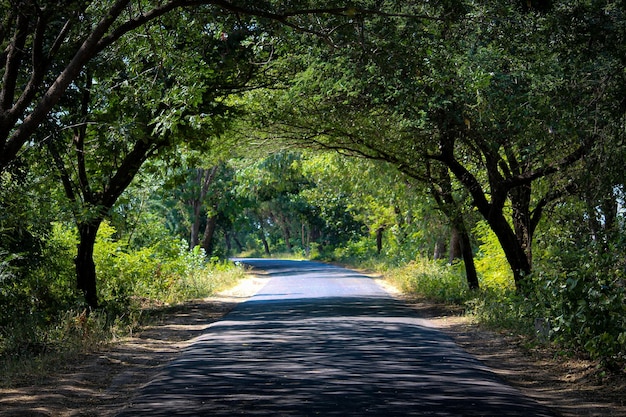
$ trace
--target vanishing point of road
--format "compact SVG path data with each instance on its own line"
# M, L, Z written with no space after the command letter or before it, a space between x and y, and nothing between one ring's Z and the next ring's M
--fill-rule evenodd
M239 305L220 321L214 323L184 352L138 393L133 402L120 416L234 416L485 416L554 417L553 413L506 384L481 363L456 345L451 339L416 316L408 306L384 292L372 279L347 269L315 262L260 259L240 259L270 279L266 286L254 296Z

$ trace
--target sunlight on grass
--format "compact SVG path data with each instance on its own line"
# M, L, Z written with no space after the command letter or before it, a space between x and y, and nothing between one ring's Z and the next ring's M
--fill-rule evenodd
M390 269L385 272L386 279L393 285L400 289L402 292L410 294L419 294L440 301L458 303L462 303L467 300L469 292L468 286L461 272L462 264L457 264L449 265L439 261L435 261L423 258L419 258L404 266Z

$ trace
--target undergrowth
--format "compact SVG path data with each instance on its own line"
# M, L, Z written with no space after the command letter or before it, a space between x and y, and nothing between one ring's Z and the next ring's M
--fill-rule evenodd
M518 292L509 285L494 285L493 277L486 279L481 275L481 289L477 291L468 291L459 267L421 258L401 267L389 268L383 273L387 279L405 293L418 294L439 302L453 303L464 307L467 315L471 315L476 321L492 329L505 330L525 336L531 344L552 344L562 351L585 356L598 362L603 369L619 372L626 372L626 292L621 277L611 279L598 268L581 266L575 273L544 276L538 274L529 278L527 287Z
M463 306L466 313L479 323L495 330L504 330L525 336L529 344L551 344L559 351L583 356L597 361L602 369L618 372L626 372L626 284L622 270L609 260L587 258L585 263L573 263L569 269L554 262L555 256L549 262L539 263L534 274L526 278L527 284L524 288L516 289L510 271L498 246L486 239L477 256L476 265L479 276L480 290L470 291L467 286L462 262L451 264L418 256L414 260L404 263L396 259L383 256L369 256L365 253L350 253L341 259L342 263L376 271L404 293L419 295L435 301ZM584 259L583 255L576 253L576 259Z
M11 270L0 267L0 274L5 282L16 279L11 292L5 285L0 297L0 370L3 385L17 384L63 364L66 360L82 353L96 350L106 344L127 336L146 323L148 318L145 312L159 307L207 297L235 284L245 273L243 269L229 262L207 258L199 248L189 251L184 244L172 239L160 239L155 243L141 247L134 247L115 238L115 229L104 223L98 236L94 253L97 270L100 308L91 312L73 288L73 271L70 265L45 265L40 269L33 269L25 280L18 281ZM75 238L70 230L57 226L50 238L49 247L68 254L75 246ZM50 259L62 258L51 253Z

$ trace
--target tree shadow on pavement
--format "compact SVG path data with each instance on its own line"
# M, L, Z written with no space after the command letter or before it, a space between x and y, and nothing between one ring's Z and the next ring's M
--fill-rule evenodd
M554 416L551 412L505 384L486 367L458 347L446 336L415 316L409 306L400 301L383 296L366 298L346 297L329 297L285 300L253 299L240 305L221 321L214 324L135 398L132 406L118 416L195 416L199 415L334 416L423 416Z

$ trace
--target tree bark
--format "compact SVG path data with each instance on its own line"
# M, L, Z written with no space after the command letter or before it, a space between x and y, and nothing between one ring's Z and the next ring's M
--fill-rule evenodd
M465 268L468 285L471 290L475 290L479 289L479 283L475 266L472 246L469 233L465 230L459 232L460 237L459 242Z
M263 244L265 253L267 256L271 256L271 252L270 251L268 242L265 236L265 233L262 231L260 236Z
M98 302L95 264L93 258L94 247L98 230L102 220L98 219L88 222L78 224L79 240L77 255L75 259L75 264L77 280L77 287L82 293L88 306L93 310L98 308Z
M461 210L452 193L452 185L450 176L447 167L443 166L435 167L435 172L430 172L429 166L429 177L432 183L432 194L440 209L449 220L453 230L458 233L459 241L458 247L463 257L467 283L469 288L473 290L479 288L479 283L475 267L473 253L470 236ZM450 244L453 245L452 238ZM452 246L450 250L452 253Z
M377 254L380 255L382 251L382 245L384 228L383 227L379 227L376 231L376 242Z
M207 218L206 226L204 232L202 242L202 248L204 249L206 256L210 256L214 250L214 237L217 224L217 215L212 215Z
M304 249L305 253L305 256L308 258L310 255L310 243L311 237L310 228L303 222L302 221L301 228L301 235L302 245Z
M239 252L243 252L244 251L244 247L242 243L240 241L235 233L233 233L232 237L239 250Z
M488 223L498 239L505 254L505 256L512 270L515 284L517 290L522 291L525 285L525 277L531 273L531 265L528 260L527 254L525 249L518 240L516 235L511 228L503 213L494 213L487 219Z
M447 248L446 242L443 238L438 238L435 243L435 246L433 255L433 259L437 260L440 259L444 258Z
M507 220L504 214L503 208L507 194L507 188L492 186L491 195L491 202L488 201L480 183L460 162L455 159L448 144L442 144L444 150L440 158L470 193L473 198L473 204L488 223L498 239L513 273L515 285L519 291L523 288L526 276L530 274L531 268L525 251Z
M263 220L259 215L259 236L261 240L264 247L265 254L268 256L271 256L271 254L268 241L265 234L265 230L263 226Z
M200 226L202 218L201 213L203 204L209 188L218 170L218 166L216 165L209 170L201 168L196 169L195 185L199 188L199 195L197 195L193 198L189 200L189 204L191 205L193 212L192 226L190 232L190 240L189 249L191 250L200 243Z
M452 227L450 238L449 255L448 260L451 265L456 259L460 259L463 255L462 250L462 245L461 234L456 227Z
M230 254L232 250L231 236L229 232L225 230L224 231L224 238L226 247L227 255L231 255Z
M290 253L292 252L291 236L291 232L290 231L289 226L285 220L284 216L281 216L281 220L284 238L287 252Z
M512 189L510 193L510 197L512 208L512 214L513 226L518 242L525 254L529 267L532 268L532 241L533 229L532 220L530 212L531 190L531 186L527 184L522 186Z

